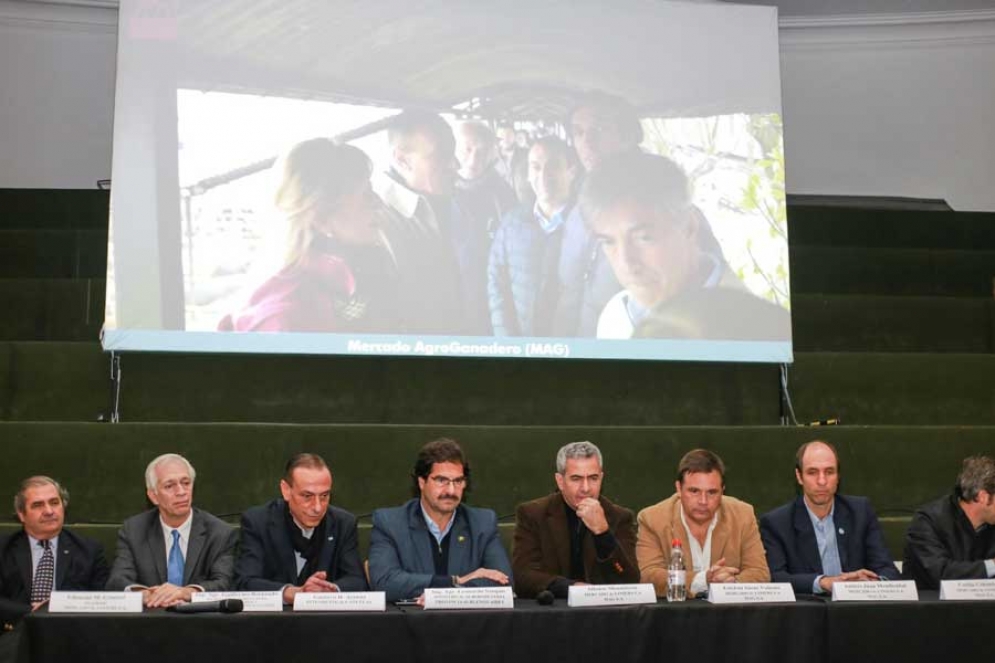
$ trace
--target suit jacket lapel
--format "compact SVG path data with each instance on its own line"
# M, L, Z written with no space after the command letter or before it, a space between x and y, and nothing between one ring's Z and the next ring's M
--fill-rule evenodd
M59 541L58 550L53 550L55 557L56 572L55 589L62 589L64 582L70 564L77 552L76 547L64 529L59 536Z
M434 539L428 531L422 512L419 501L415 499L409 513L409 536L415 556L414 562L419 573L434 574L435 570L431 545L434 545Z
M197 510L193 510L193 516L187 548L187 553L184 562L184 584L190 584L193 575L203 550L206 539L206 526L203 519Z
M460 506L454 515L455 520L449 534L449 542L448 571L452 574L463 574L474 569L469 567L470 553L472 546L472 533L464 509Z
M726 549L731 536L731 525L728 514L721 506L721 501L718 513L718 520L712 533L710 559L706 560L706 564L710 566L726 556ZM736 566L740 563L733 564L733 559L726 559L726 566Z
M568 522L566 516L564 500L559 495L550 500L545 516L547 529L552 539L560 576L568 577L570 573L570 535L568 531Z
M149 554L155 567L156 575L160 583L165 583L168 577L167 566L167 562L165 550L165 541L159 516L158 511L152 511L145 539Z
M852 525L851 513L839 500L834 498L834 524L836 528L835 532L838 552L840 560L841 570L847 570L848 566L848 557L850 536Z
M804 503L804 498L798 497L794 505L793 514L793 526L795 530L798 552L802 559L813 572L822 573L823 569L822 562L815 533L808 510Z
M30 597L32 588L33 574L33 569L32 558L30 548L31 542L26 533L22 529L19 540L14 544L14 554L19 571L22 577L23 583L27 596Z
M287 529L289 525L297 526L292 520L288 523L289 517L286 512L285 502L280 499L276 504L270 519L270 525L271 538L275 549L278 568L282 573L283 581L295 584L298 576L296 556Z
M328 571L330 583L335 570L331 568L333 556L337 543L337 522L334 518L332 511L330 509L326 512L325 519L325 527L324 540L321 544L317 569Z

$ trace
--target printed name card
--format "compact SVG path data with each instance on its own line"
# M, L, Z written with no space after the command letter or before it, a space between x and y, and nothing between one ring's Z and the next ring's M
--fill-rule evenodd
M709 587L708 601L714 604L741 604L791 602L795 602L795 596L790 583L713 583Z
M310 593L300 592L295 595L293 611L355 612L384 612L386 608L385 592L320 592Z
M243 612L281 612L283 608L282 591L265 592L261 591L249 592L225 592L197 592L192 595L191 602L196 603L218 601L229 599L238 599L243 601Z
M964 600L987 601L995 600L995 578L985 580L941 580L939 600Z
M94 592L52 591L47 610L52 613L141 613L143 609L143 596L141 592Z
M424 610L462 610L485 609L510 609L514 608L512 587L483 587L481 588L427 588L424 593Z
M656 594L652 584L575 585L570 586L568 590L568 607L577 607L652 604L656 604Z
M914 581L906 580L905 581L861 582L834 582L832 588L832 601L918 601L918 594Z

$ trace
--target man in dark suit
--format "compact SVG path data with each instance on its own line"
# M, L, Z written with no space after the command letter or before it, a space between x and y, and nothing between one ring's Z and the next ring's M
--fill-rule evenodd
M234 570L234 550L238 535L232 527L210 514L192 507L195 470L185 458L176 454L163 454L148 465L145 475L148 498L157 508L127 519L119 531L116 556L107 586L108 590L139 590L144 592L144 603L149 607L165 607L189 601L193 593L200 591L224 591L230 589Z
M97 591L103 589L108 576L108 567L100 544L64 528L65 510L69 500L68 492L55 480L44 476L33 476L22 482L14 501L16 513L23 525L22 531L0 538L0 618L6 631L21 617L46 602L53 590Z
M332 475L325 461L317 454L301 453L290 458L280 485L282 497L250 509L243 514L241 522L241 549L236 565L237 588L243 591L282 591L284 603L292 604L298 592L366 591L368 587L358 553L356 518L350 513L329 504L332 485Z
M510 584L511 566L500 541L495 513L491 510L468 507L461 504L464 491L470 488L470 466L459 444L454 440L443 438L427 443L419 452L413 474L416 497L399 507L376 510L373 515L369 566L372 589L386 592L386 600L393 601L420 597L426 588L498 586Z
M634 513L630 510L616 505L600 494L604 474L602 454L594 444L584 441L566 444L557 454L555 479L559 492L522 504L517 508L512 559L516 595L530 599L546 589L558 598L566 598L571 584L614 584L639 582L640 573L635 554L636 531Z
M795 474L803 494L793 501L761 516L760 529L773 582L790 582L797 594L830 593L835 582L874 581L882 579L897 580L900 575L885 544L880 526L869 500L863 497L837 495L839 480L838 454L832 444L817 440L803 444L797 452Z

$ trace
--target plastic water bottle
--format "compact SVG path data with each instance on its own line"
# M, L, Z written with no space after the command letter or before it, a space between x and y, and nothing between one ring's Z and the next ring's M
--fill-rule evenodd
M680 601L685 601L686 597L686 569L683 557L683 552L680 539L673 538L670 559L668 566L668 577L667 600L671 602Z

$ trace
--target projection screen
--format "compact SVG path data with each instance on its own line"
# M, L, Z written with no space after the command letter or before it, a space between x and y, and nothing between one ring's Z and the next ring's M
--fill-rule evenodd
M792 361L787 230L776 8L647 1L603 2L503 0L499 2L286 0L121 0L104 343L106 350L652 359L781 362Z

